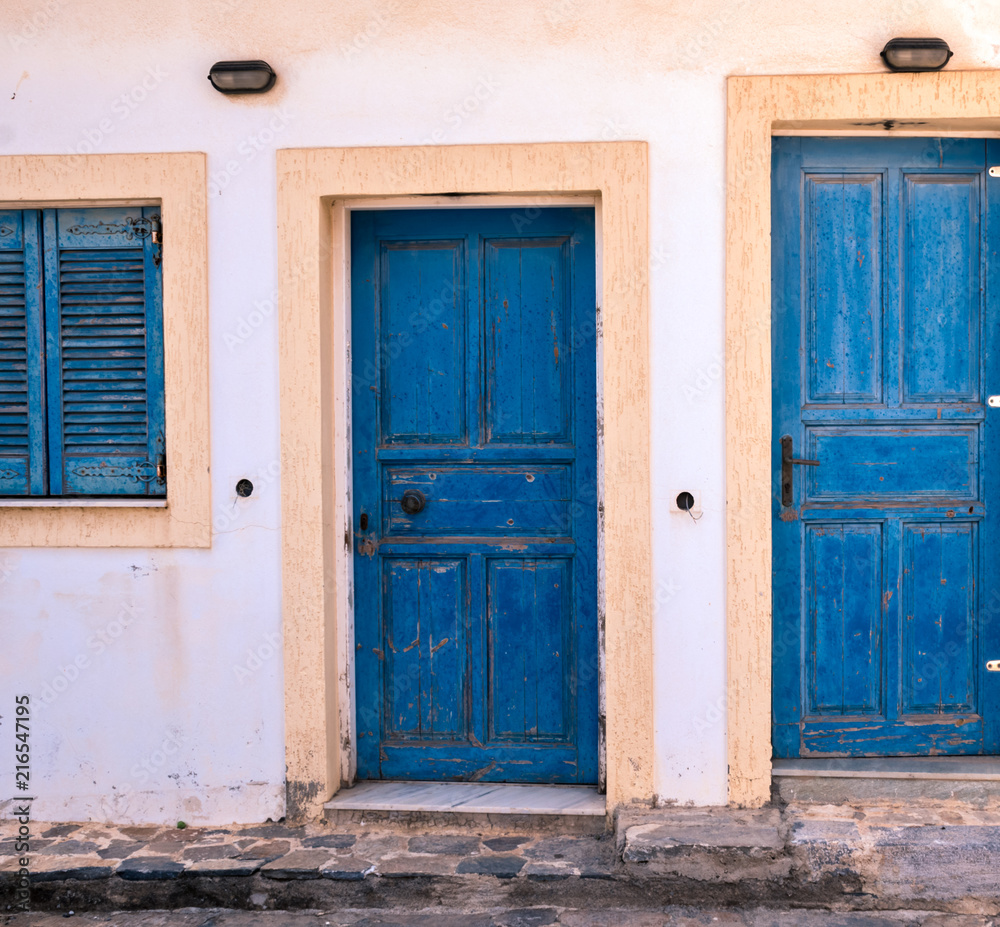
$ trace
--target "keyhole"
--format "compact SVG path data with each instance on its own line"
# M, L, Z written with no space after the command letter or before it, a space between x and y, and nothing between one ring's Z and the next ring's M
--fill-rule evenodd
M367 513L362 512L360 516L360 529L362 532L367 531L368 527L368 517Z

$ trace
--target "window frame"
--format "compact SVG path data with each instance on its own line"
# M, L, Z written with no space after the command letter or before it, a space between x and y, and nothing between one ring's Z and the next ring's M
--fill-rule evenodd
M0 499L166 498L165 431L163 416L162 272L159 206L101 207L2 210L0 216L16 217L21 247L3 248L0 254L20 255L24 274L26 372L23 385L27 393L25 436L29 443L22 459L12 444L0 457L15 466L13 484L17 479L16 460L25 459L24 492L17 491L0 482ZM122 304L107 292L90 294L111 315L142 315L142 382L145 432L137 443L130 412L123 409L116 442L108 447L99 438L84 448L71 439L75 420L65 402L115 403L123 398L108 399L99 393L137 390L134 374L119 374L108 382L121 361L112 354L92 358L88 380L99 370L106 385L101 392L76 384L69 372L74 360L66 337L93 337L99 333L119 341L106 347L111 351L125 347L121 331L109 335L106 327L95 329L92 313L81 317L70 307L80 299L74 286L90 284L89 274L70 281L71 289L64 294L64 269L78 269L83 254L89 271L123 249L131 255L128 280L134 281L137 262L141 273L141 303ZM94 483L95 474L85 475L73 466L133 468L144 463L157 468L145 478L114 473ZM106 237L94 236L93 230L66 228L74 219L120 229ZM98 415L89 424L113 425L102 418L115 410L90 408L82 414ZM124 280L122 267L113 272L119 286ZM135 234L128 230L131 224L141 231ZM137 346L129 344L129 358ZM12 411L0 401L0 410ZM125 433L132 435L126 448Z
M164 393L168 475L166 498L134 497L0 497L0 547L181 547L206 548L211 546L211 505L209 471L208 284L207 247L207 168L203 152L145 154L0 156L0 209L45 209L65 207L154 206L160 209L164 240L162 269Z

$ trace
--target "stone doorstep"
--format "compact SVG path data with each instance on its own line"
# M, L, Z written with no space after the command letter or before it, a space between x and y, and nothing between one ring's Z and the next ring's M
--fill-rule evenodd
M790 805L781 810L675 809L618 820L619 845L626 870L647 879L677 878L723 883L784 881L804 889L827 880L842 880L846 893L898 903L978 904L994 912L1000 909L1000 814L957 804L934 809L906 805L858 806Z

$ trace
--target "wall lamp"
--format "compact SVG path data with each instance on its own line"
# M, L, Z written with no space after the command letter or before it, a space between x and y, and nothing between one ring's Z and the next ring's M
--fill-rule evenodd
M935 71L941 69L946 65L953 54L946 42L939 38L892 38L883 48L881 55L887 67L892 71L903 72Z
M271 89L276 81L276 74L267 62L260 60L250 60L246 61L217 61L211 68L208 78L215 89L224 94L263 93Z

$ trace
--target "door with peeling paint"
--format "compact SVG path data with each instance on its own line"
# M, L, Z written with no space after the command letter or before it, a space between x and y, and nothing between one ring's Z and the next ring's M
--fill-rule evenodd
M773 523L773 740L775 757L993 754L998 752L1000 673L986 672L986 661L1000 657L1000 591L997 542L1000 410L987 406L989 394L1000 394L998 276L1000 180L988 177L988 165L1000 165L1000 143L973 139L868 139L774 138L772 179Z
M593 208L472 209L354 211L351 216L354 587L358 778L367 779L472 780L504 782L591 783L597 782L598 707L595 237Z

